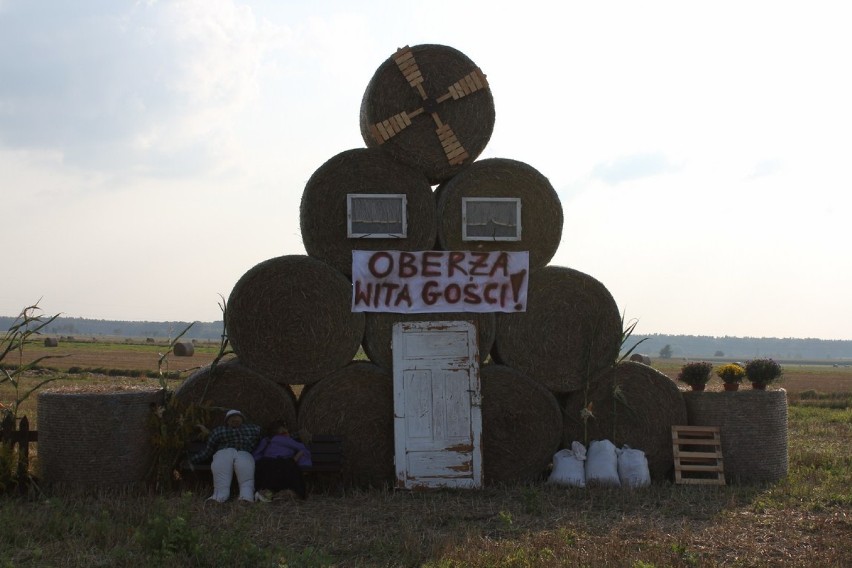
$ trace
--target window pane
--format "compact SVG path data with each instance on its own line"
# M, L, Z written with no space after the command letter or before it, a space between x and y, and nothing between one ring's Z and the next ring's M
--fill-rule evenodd
M405 195L386 195L380 196L358 195L350 194L349 199L349 237L366 238L404 237L406 232L405 213Z

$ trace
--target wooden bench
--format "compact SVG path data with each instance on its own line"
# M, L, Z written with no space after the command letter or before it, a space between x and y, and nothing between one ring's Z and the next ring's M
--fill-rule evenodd
M312 465L300 468L305 476L305 480L309 487L316 484L321 476L341 474L344 460L343 436L324 434L312 435L310 442L305 444L311 453ZM188 475L193 471L198 472L210 472L210 461L190 466L188 459L183 459L180 464L180 469L183 474ZM202 451L207 444L202 441L196 441L188 443L187 454L190 455Z

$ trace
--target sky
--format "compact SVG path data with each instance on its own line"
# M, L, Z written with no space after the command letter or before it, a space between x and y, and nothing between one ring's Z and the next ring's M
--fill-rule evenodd
M321 1L259 0L116 1L0 0L0 230L5 240L0 282L0 315L13 316L36 301L46 315L140 321L213 321L221 319L219 304L245 272L262 261L286 254L305 254L299 230L299 203L307 179L327 160L345 150L364 147L359 128L360 101L375 70L400 46L446 44L468 55L488 77L496 111L495 129L480 159L496 157L523 161L545 175L559 194L564 214L562 241L551 263L580 270L605 284L627 320L639 320L635 333L852 339L852 157L851 9L842 2L682 2Z

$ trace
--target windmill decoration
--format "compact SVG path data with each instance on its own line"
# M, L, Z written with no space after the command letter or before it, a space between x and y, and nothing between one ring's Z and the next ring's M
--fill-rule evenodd
M494 124L494 104L485 74L461 52L443 45L420 45L398 49L376 72L365 93L361 108L361 130L365 143L370 147L380 147L396 159L423 172L433 185L446 181L475 159L482 151L490 138ZM423 120L420 116L432 118Z

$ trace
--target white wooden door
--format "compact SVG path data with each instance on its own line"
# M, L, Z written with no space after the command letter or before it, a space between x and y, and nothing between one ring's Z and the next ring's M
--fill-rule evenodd
M463 321L434 322L404 322L395 324L393 331L394 390L396 485L401 488L462 487L481 487L482 481L480 382L477 337L474 323Z

